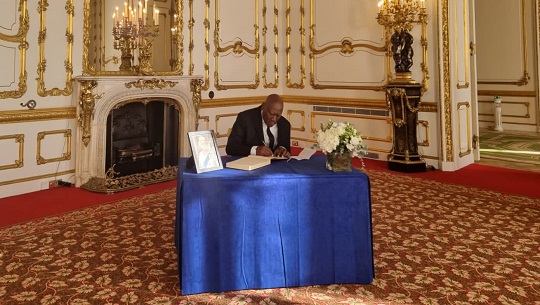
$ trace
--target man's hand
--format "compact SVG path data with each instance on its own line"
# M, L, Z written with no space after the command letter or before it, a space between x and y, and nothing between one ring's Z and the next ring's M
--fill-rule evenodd
M283 147L280 146L275 150L273 155L277 157L290 157L290 153Z
M269 147L265 146L258 146L256 149L256 155L264 156L269 157L273 156L273 152L272 151Z

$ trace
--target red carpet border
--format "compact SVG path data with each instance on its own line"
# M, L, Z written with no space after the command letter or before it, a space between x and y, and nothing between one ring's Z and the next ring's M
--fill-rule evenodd
M373 231L376 278L371 285L327 285L291 288L238 291L223 293L182 296L178 286L177 256L174 246L174 215L176 190L172 188L17 225L0 230L0 304L236 304L240 305L301 304L348 304L359 305L428 304L477 304L540 305L540 199L509 195L491 191L446 184L388 172L368 170L372 186Z

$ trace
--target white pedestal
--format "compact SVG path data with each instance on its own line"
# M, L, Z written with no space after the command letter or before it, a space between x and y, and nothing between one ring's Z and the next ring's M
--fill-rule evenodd
M499 98L495 98L494 101L494 117L495 123L494 130L497 131L503 131L502 122L502 108L501 99Z

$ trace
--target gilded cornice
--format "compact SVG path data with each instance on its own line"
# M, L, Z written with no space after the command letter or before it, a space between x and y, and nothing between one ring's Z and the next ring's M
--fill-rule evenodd
M0 124L19 123L26 122L45 121L65 119L76 119L76 107L66 107L64 108L53 108L34 110L7 111L0 112Z

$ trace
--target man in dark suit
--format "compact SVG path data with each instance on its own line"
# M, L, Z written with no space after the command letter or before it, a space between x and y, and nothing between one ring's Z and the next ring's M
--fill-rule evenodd
M271 94L266 98L265 102L258 107L246 110L238 114L237 118L233 126L227 142L226 153L233 156L246 156L251 154L265 156L290 157L290 122L282 116L283 108L283 102L280 96L276 94Z

